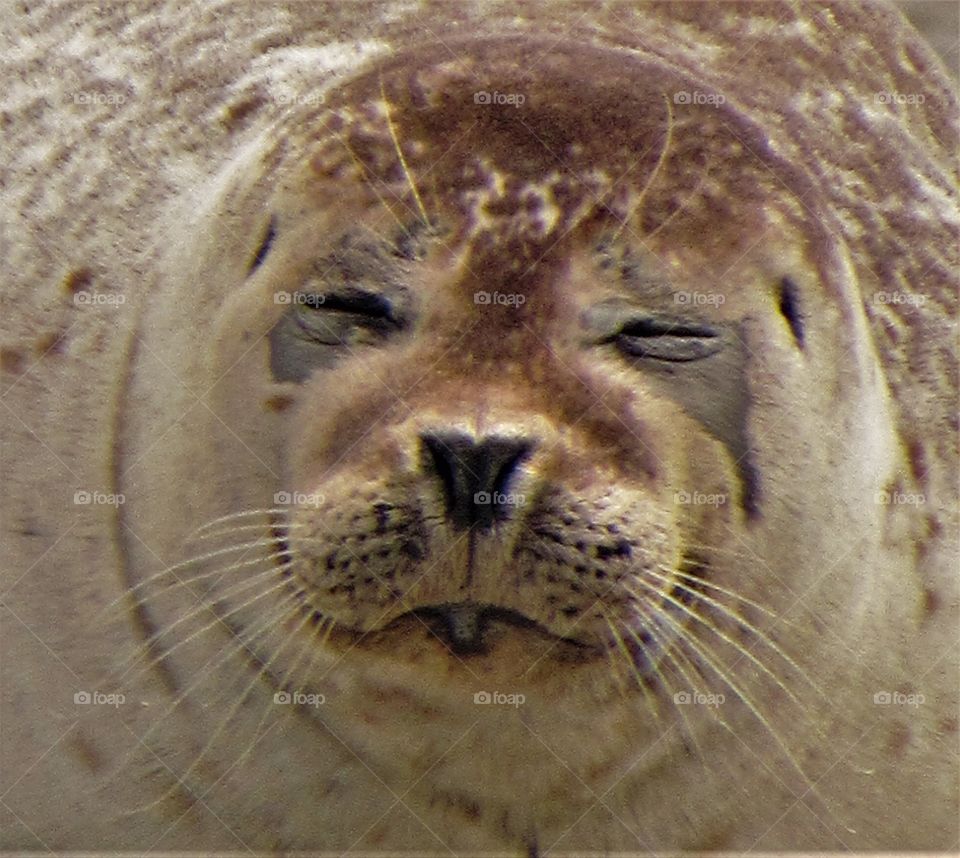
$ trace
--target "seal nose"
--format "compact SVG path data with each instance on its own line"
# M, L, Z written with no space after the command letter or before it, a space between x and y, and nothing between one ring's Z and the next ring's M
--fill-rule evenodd
M424 433L421 437L423 470L441 485L449 521L456 528L490 529L495 521L507 519L511 511L519 499L508 493L509 484L522 461L528 457L534 446L530 440L493 436L478 440L462 433Z

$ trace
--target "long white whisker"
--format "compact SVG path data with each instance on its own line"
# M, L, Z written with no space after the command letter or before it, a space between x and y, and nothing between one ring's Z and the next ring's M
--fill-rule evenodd
M169 625L157 631L145 641L145 648L143 652L127 660L119 679L123 679L142 659L150 655L151 649L155 647L176 628L208 611L214 612L215 619L198 629L169 648L156 655L148 662L142 666L138 676L169 657L172 653L209 629L222 623L224 619L232 616L254 604L277 590L289 585L286 580L279 580L275 585L259 591L256 595L225 613L217 613L212 603L204 601ZM283 566L270 566L272 567L246 579L216 596L218 601L240 594L259 586L262 579L272 579Z
M768 647L799 674L821 697L826 696L797 663L760 629L735 613L722 603L705 594L677 582L673 578L674 571L661 567L667 574L648 569L650 576L667 583L671 583L689 593L693 598L713 607ZM700 621L750 659L749 651L742 645L719 633L717 629L708 623L700 616L683 605L683 610ZM668 594L664 596L674 604L679 606L683 603ZM692 579L701 584L703 579Z

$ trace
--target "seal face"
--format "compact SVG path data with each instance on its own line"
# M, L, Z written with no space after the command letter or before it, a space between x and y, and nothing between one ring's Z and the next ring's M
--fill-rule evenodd
M485 652L495 626L535 632L600 658L625 648L642 677L655 670L661 650L682 630L709 560L689 545L711 544L710 529L759 514L759 486L748 441L748 351L742 313L751 303L799 302L788 271L776 271L738 308L723 314L684 304L681 295L695 292L684 253L665 254L715 222L734 187L745 213L733 227L742 234L772 190L735 136L701 138L685 132L736 121L701 105L675 116L662 71L640 64L628 80L614 76L617 54L571 44L530 78L517 66L518 51L542 48L536 41L492 40L463 45L456 63L425 65L419 56L398 57L355 79L330 98L309 157L270 203L270 223L251 267L251 286L292 298L268 334L271 380L296 385L285 476L298 495L315 500L285 512L284 541L289 573L308 608L334 628L386 643L420 623L458 653ZM744 250L726 231L714 264L726 265ZM706 445L703 456L686 455L668 433L679 424L689 442ZM689 166L713 161L725 172L711 188ZM279 240L268 256L262 249L275 232L298 234L294 254ZM683 491L720 500L712 505L676 505ZM661 423L642 413L645 397L668 409ZM598 84L585 86L575 69L598 67ZM585 117L571 94L579 88L590 106ZM683 224L669 224L683 207Z
M451 849L609 851L645 848L753 848L799 803L770 843L831 843L864 822L862 775L880 755L874 736L837 771L830 743L855 748L876 687L910 694L888 624L908 626L915 585L905 573L905 513L864 500L912 487L890 393L877 357L851 252L816 176L784 154L781 137L729 92L708 91L690 67L600 39L508 34L449 38L450 60L408 48L377 59L312 103L293 108L169 217L184 240L162 260L162 283L145 308L116 440L121 557L149 672L164 684L167 700L138 739L136 770L152 791L144 809L176 813L214 795L217 816L257 848L423 849L429 835ZM871 685L836 651L870 651Z

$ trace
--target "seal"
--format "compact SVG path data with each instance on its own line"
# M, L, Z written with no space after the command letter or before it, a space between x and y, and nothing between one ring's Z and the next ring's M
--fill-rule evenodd
M97 639L74 681L111 667L110 680L71 689L93 713L52 758L103 822L71 821L55 846L288 849L618 852L657 849L946 848L957 795L955 508L955 263L954 104L931 59L890 13L831 7L816 17L788 6L752 7L739 15L680 4L654 10L469 12L467 29L441 8L426 37L413 16L392 38L262 119L248 95L224 108L222 122L243 132L209 175L165 197L142 268L149 290L97 291L97 274L74 272L62 286L126 335L93 343L88 354L114 356L116 408L100 400L110 479L70 485L78 505L107 513L115 555L79 554L67 575L77 596L45 579L42 605L80 598L97 631L46 636L61 643ZM50 836L54 818L19 806L24 828ZM863 44L837 52L838 38L865 32ZM881 33L903 49L872 53ZM11 388L36 395L29 370ZM95 395L79 390L74 415Z

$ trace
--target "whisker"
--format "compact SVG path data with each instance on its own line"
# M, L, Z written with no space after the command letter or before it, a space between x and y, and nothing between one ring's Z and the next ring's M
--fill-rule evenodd
M777 744L809 790L819 796L816 786L808 777L784 741L768 719L763 715L755 702L713 658L697 642L684 626L665 612L659 615L676 630L679 642L695 651L698 656L749 710ZM655 593L660 592L640 581ZM644 598L639 594L634 594L638 598Z
M404 172L406 179L421 215L423 224L428 227L430 221L406 160L402 152L391 114L391 105L386 96L384 84L381 76L380 81L380 92L385 106L387 126L392 140L397 157Z
M671 145L674 125L673 114L670 99L664 94L664 101L667 111L667 129L664 142L655 165L638 195L637 201L632 212L629 212L611 237L611 241L616 241L628 223L634 216L637 210L644 203L646 196L656 179L668 157Z
M740 616L717 600L672 579L672 570L660 567L666 574L648 569L650 575L666 583L671 583L688 593L694 598L716 609L767 646L797 672L817 694L824 698L825 695L794 659L790 656L764 632L758 627ZM700 615L690 611L681 601L674 599L670 594L665 594L665 598L678 606L682 605L685 612L697 619L749 658L749 651L742 645L719 633L716 628L708 623Z
M257 515L282 515L289 512L289 507L266 507L246 510L225 515L211 520L201 525L188 535L188 539L192 538L206 530L219 524L229 521Z
M690 193L672 213L661 221L653 230L643 236L644 240L648 241L654 237L665 228L683 212L691 201L700 193L706 181L709 177L709 173L712 162L712 155L710 160L704 167L696 185Z
M260 531L271 534L270 538L277 538L273 535L279 528L288 532L292 532L314 526L314 522L309 523L288 518L281 521L267 521L259 523L245 524L236 524L220 530L211 530L198 535L196 533L186 540L186 544L197 542L210 539L227 537L235 533L244 533L250 531Z
M280 656L291 640L295 638L302 628L312 620L312 614L306 613L301 620L287 635L279 646L273 651L265 664L261 664L260 668L224 716L190 765L177 777L181 781L186 781L191 776L213 748L217 740L246 702L254 688L261 682L263 676L269 673L269 668ZM167 797L162 795L159 800Z
M652 606L638 606L645 619L644 630L659 644L658 656L656 660L650 658L651 665L668 697L675 686L667 678L659 666L659 662L665 661L679 671L691 688L696 687L686 672L674 657L668 644L655 629L659 624L659 620L656 616ZM683 733L689 737L701 758L706 759L683 709L677 709L683 726ZM637 632L631 628L626 628L627 632L641 649L645 649L645 644ZM649 611L644 609L650 607Z
M335 624L331 618L324 618L313 635L313 639L308 639L304 642L298 662L305 650L311 650L312 654L305 673L308 677L313 676L313 669L318 656L324 649ZM272 704L268 702L257 726L254 731L253 738L247 747L239 756L231 768L241 765L254 748L261 735L261 731L273 709ZM276 687L287 688L287 684L293 671L292 667Z
M405 225L389 205L377 188L373 183L377 179L369 175L369 171L364 163L356 154L342 135L338 132L334 132L337 138L347 151L354 162L360 170L365 182L380 203L394 221L400 230L405 230Z
M734 591L716 584L708 579L693 575L679 568L673 569L660 565L658 568L674 576L704 587L731 598L772 618L777 616L776 612L757 602Z
M630 651L618 629L609 616L604 615L604 619L613 637L615 644L624 657L625 663L633 668L631 672L635 681L640 687L647 708L657 723L661 723L659 708L651 702L652 696L643 677L638 672L635 665L635 657ZM628 689L623 688L623 697L628 698Z
M294 592L276 603L268 612L259 628L243 637L234 634L233 645L223 647L218 654L206 664L193 679L161 712L154 723L139 739L144 746L173 712L188 699L190 695L199 685L207 680L213 671L217 670L232 659L250 653L249 645L253 643L272 628L275 621L288 614L298 601L300 593ZM157 805L171 794L169 790L159 798L148 804L140 806L129 812L132 814L145 811Z
M139 677L158 664L166 659L174 652L208 630L222 623L224 619L232 616L288 584L287 580L280 580L276 584L261 591L257 595L238 605L226 613L217 614L213 603L204 601L166 627L157 631L146 640L144 651L138 655L128 658L118 679L122 679L144 658L150 655L152 650L157 648L162 640L170 635L173 630L207 612L215 612L215 618L172 646L155 655L150 661L142 665L135 677ZM266 570L217 596L218 601L238 595L259 585L264 578L272 578L279 567Z
M668 594L652 588L660 597L688 616L692 618L749 660L760 670L764 673L804 712L805 707L791 690L788 684L783 681L759 659L742 644L720 630L706 619L690 609L681 601ZM650 586L645 582L637 580L643 586ZM633 593L639 597L639 593Z
M127 588L123 594L103 608L97 615L102 618L132 597L139 601L138 594L148 586L172 575L175 571L237 551L248 551L261 545L266 545L270 540L242 543L194 557L164 568L131 587ZM176 587L185 586L200 580L256 562L262 562L265 558L259 557L252 561L243 561L227 567L219 567L214 571L177 579L178 583L169 587L165 592L169 592ZM271 557L282 556L283 552L268 555Z

